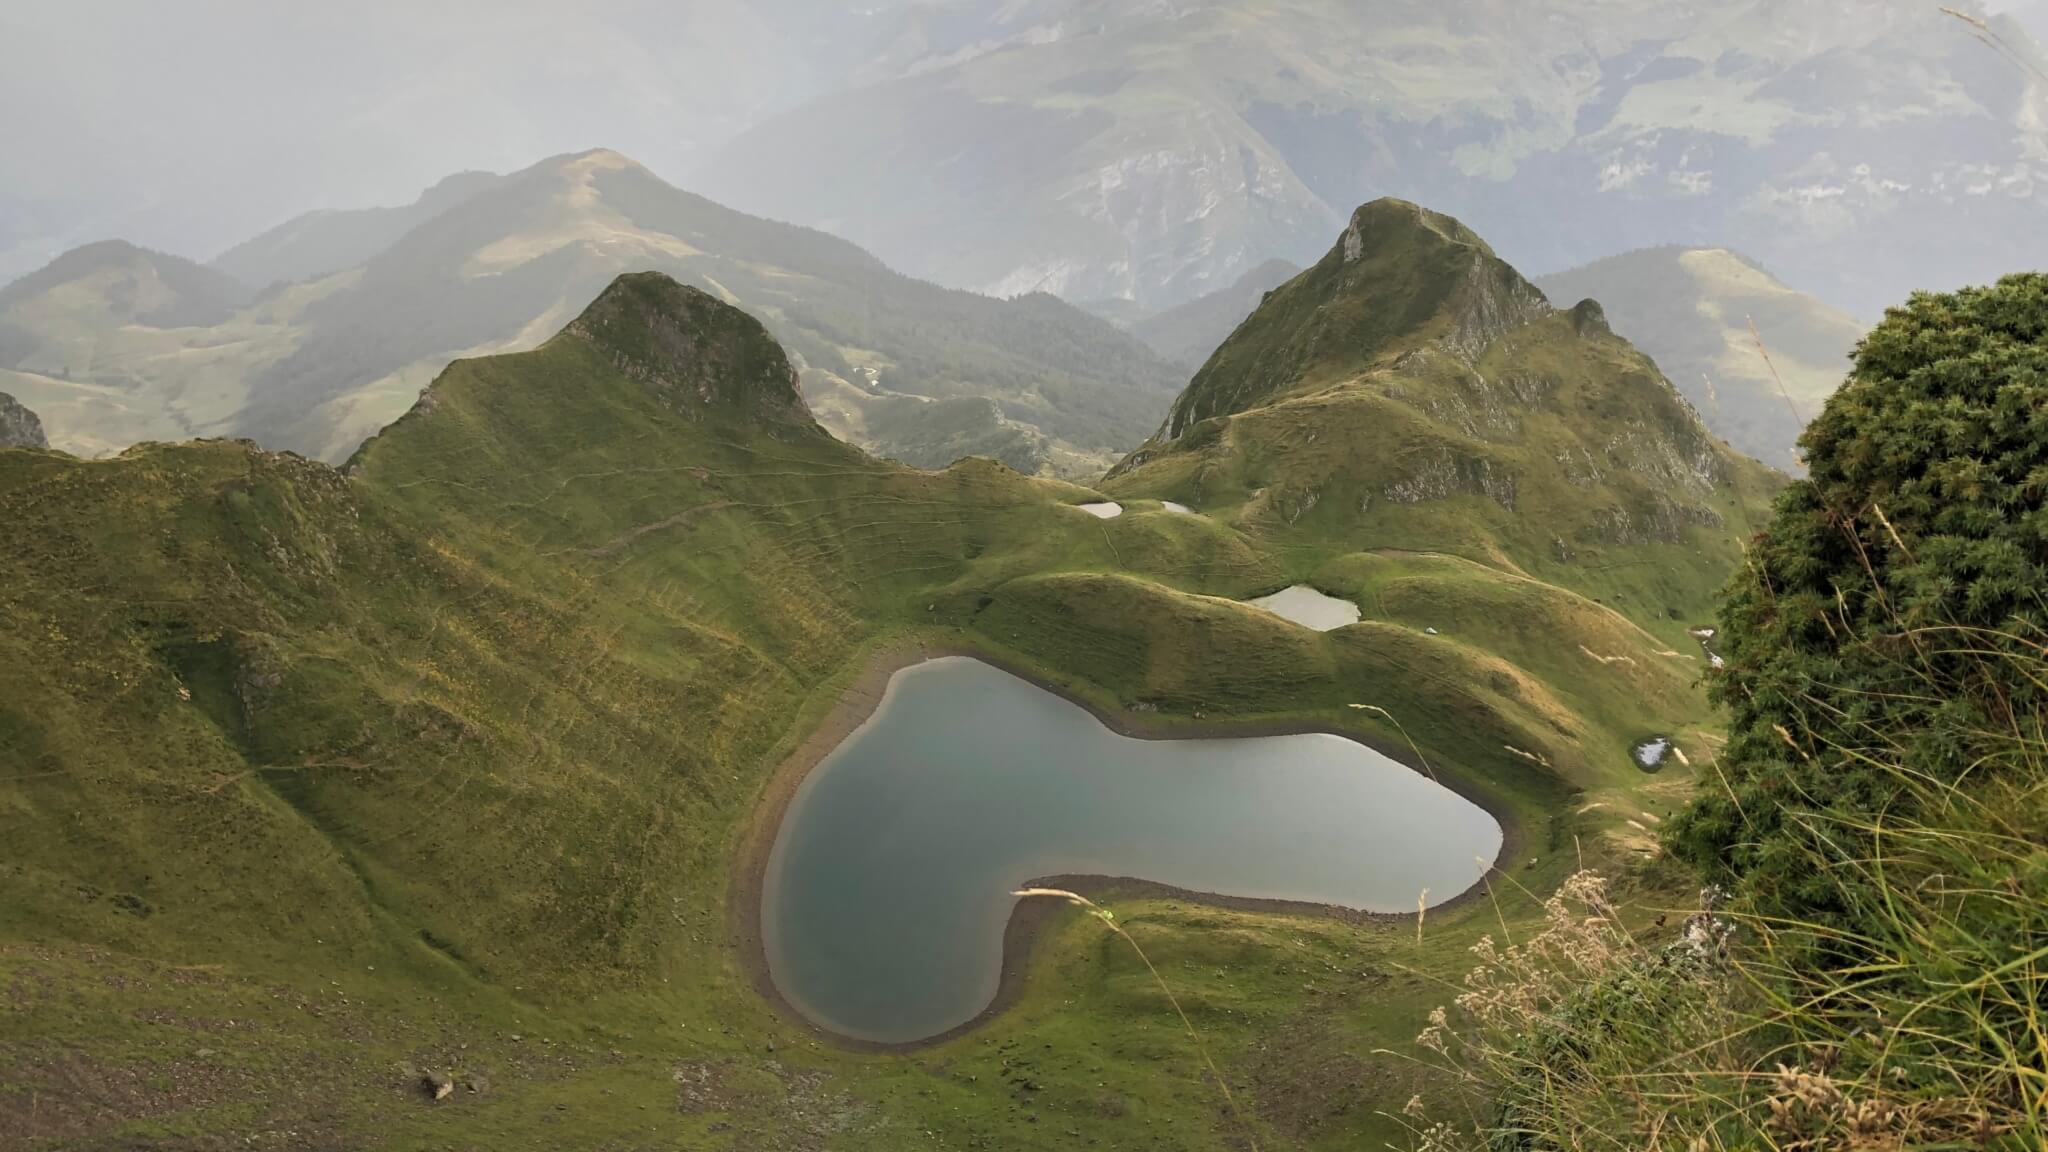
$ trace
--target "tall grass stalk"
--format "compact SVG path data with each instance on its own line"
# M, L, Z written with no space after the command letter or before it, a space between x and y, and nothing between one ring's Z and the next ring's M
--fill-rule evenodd
M1112 912L1080 894L1060 889L1032 887L1018 890L1012 894L1020 898L1048 898L1059 899L1083 910L1103 924L1130 946L1176 1013L1209 1074L1216 1085L1231 1115L1242 1127L1251 1152L1259 1152L1260 1147L1253 1124L1237 1103L1227 1081L1212 1058L1204 1041L1175 994L1138 942L1116 919Z

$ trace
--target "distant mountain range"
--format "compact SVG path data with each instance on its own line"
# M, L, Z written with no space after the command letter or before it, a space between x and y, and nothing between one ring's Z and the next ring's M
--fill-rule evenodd
M1915 288L1984 281L2048 257L2048 97L2017 59L2040 57L2017 15L1991 18L2017 57L1991 49L1966 22L1918 0L1618 4L1603 0L1466 0L1371 9L1335 0L1174 0L1128 5L1089 0L943 0L925 10L926 29L947 13L949 38L905 34L881 80L832 93L744 131L698 171L702 188L725 201L844 234L913 274L999 293L1046 289L1080 301L1125 297L1155 311L1226 286L1267 257L1312 261L1348 206L1375 195L1397 194L1459 214L1524 267L1558 269L1637 247L1726 245L1753 255L1794 285L1868 318Z
M851 244L817 232L746 216L672 187L618 153L600 151L555 158L505 177L466 173L437 185L408 208L312 213L235 247L209 267L115 242L81 248L0 292L0 385L41 414L55 446L92 455L142 440L237 435L334 461L409 408L421 388L453 358L531 347L568 321L621 271L660 270L756 311L794 354L819 417L845 439L912 463L938 466L969 453L993 456L1026 471L1097 472L1150 433L1186 373L1108 323L1043 293L1001 301L902 277Z
M874 41L894 34L900 0L691 0L679 3L622 2L494 8L488 20L466 5L395 5L398 33L371 9L339 22L323 6L234 4L190 10L136 3L119 19L105 9L58 5L7 23L0 41L0 106L36 108L36 114L0 118L0 154L11 158L0 186L0 280L11 279L88 240L117 235L170 251L209 256L305 208L395 202L450 171L466 168L506 171L541 156L605 144L625 150L671 178L686 178L707 150L765 116L845 85L887 54Z
M247 284L260 286L314 279L363 264L395 244L409 231L501 182L495 173L467 172L449 176L421 194L414 203L400 207L311 211L233 247L211 261L210 266Z

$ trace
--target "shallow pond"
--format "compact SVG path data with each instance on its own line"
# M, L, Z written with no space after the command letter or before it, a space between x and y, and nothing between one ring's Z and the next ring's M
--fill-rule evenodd
M1100 519L1113 519L1122 515L1123 509L1120 504L1113 502L1096 502L1076 505L1082 510Z
M1654 772L1662 768L1674 749L1673 741L1668 737L1659 736L1645 739L1632 746L1631 754L1638 767L1648 772Z
M1264 608L1293 622L1317 631L1329 631L1359 622L1363 614L1355 603L1329 596L1307 585L1294 585L1272 595L1249 601L1253 605Z
M972 1019L991 1003L1001 979L1004 930L1019 886L1032 879L1074 874L1136 877L1199 891L1330 904L1375 911L1412 912L1424 888L1437 904L1475 885L1503 843L1497 821L1465 799L1356 742L1328 734L1152 742L1117 735L1079 705L977 660L945 657L896 673L877 713L813 770L787 809L770 857L761 912L764 945L775 986L803 1015L840 1034L876 1042L906 1042L934 1036Z

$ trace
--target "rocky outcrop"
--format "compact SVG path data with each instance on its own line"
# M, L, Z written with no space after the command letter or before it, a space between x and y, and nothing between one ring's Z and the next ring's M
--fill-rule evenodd
M1417 454L1403 477L1386 485L1382 493L1384 499L1397 504L1416 504L1463 495L1482 495L1510 512L1515 509L1519 482L1514 470L1486 457L1463 456L1446 447L1438 447Z
M1680 502L1662 493L1655 493L1631 506L1615 505L1598 509L1593 516L1590 538L1599 542L1618 545L1635 545L1653 543L1675 544L1684 541L1687 527L1721 528L1724 522L1720 514L1709 507Z
M17 402L11 395L0 393L0 448L13 447L47 447L47 440L40 420L36 414Z
M1490 256L1469 261L1461 288L1451 330L1441 341L1444 348L1468 364L1476 364L1487 348L1509 331L1548 316L1553 310L1543 294L1508 265Z
M825 434L816 424L801 391L798 373L768 331L754 317L704 292L656 272L621 275L563 332L565 336L587 340L600 349L623 375L655 386L682 414L699 420L734 416L776 427Z

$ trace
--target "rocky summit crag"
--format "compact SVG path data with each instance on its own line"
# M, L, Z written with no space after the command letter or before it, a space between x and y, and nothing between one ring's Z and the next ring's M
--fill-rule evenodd
M47 443L41 423L36 414L20 404L10 395L0 391L0 447L45 447Z

